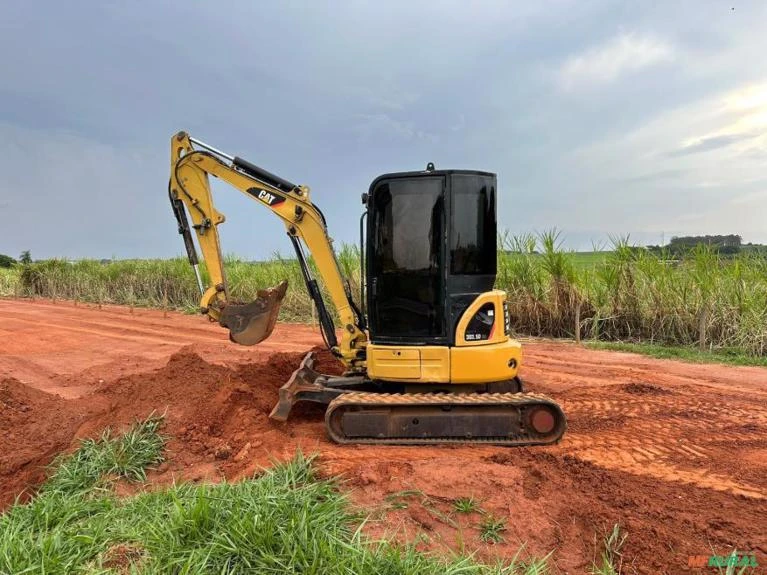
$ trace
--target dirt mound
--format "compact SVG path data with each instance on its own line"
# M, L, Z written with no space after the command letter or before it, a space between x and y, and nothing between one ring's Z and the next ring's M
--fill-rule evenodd
M578 433L594 433L604 431L609 431L615 429L619 429L625 425L628 420L626 416L621 414L614 415L594 414L583 414L585 415L568 420L568 431Z
M41 405L45 406L55 397L26 385L14 378L4 378L0 383L0 407L3 417L0 421L1 428L5 429L14 414L25 413Z
M15 495L41 482L45 475L45 467L57 453L74 447L77 439L98 436L107 426L120 430L153 414L165 415L164 431L169 437L169 462L154 473L153 480L158 481L234 478L251 473L260 466L268 464L270 458L295 448L298 442L290 440L295 425L308 424L314 428L301 439L317 441L322 435L322 409L297 405L288 425L270 420L268 416L278 398L278 391L303 359L305 353L274 353L261 362L237 365L233 367L206 362L188 346L171 355L166 365L153 371L125 376L101 385L91 394L77 399L66 400L30 387L14 379L4 379L0 385L0 428L3 433L0 442L0 506L8 504ZM315 349L316 369L333 374L339 373L339 363L327 350Z
M95 405L78 405L51 394L33 388L13 378L5 378L0 383L0 508L9 503L19 494L24 500L31 489L45 478L46 467L58 453L67 449L80 423L88 417Z
M306 420L321 421L322 411L297 407L291 415L290 426L270 420L268 416L278 399L278 391L303 359L305 353L274 353L263 362L238 365L232 368L207 362L189 348L184 348L172 355L165 366L152 372L130 375L104 384L93 393L108 403L108 410L81 426L77 436L91 436L106 426L125 427L152 414L163 414L166 420L165 431L169 436L169 462L153 475L153 480L202 479L233 478L253 471L258 465L267 463L270 455L280 453L296 443L290 441L292 426ZM337 360L325 350L315 349L318 369L337 372Z

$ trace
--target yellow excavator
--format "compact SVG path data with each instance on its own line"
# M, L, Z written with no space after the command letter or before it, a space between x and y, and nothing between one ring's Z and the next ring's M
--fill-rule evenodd
M465 170L437 170L430 162L425 170L385 174L375 179L361 200L366 209L360 219L361 291L356 302L348 280L341 275L323 214L310 198L310 188L290 182L255 165L180 132L171 138L170 200L201 294L200 311L229 330L231 341L244 345L255 345L269 337L275 325L288 282L258 292L257 300L246 304L231 301L217 228L226 219L213 205L209 176L223 180L282 219L316 309L323 340L346 369L342 376L323 375L313 369L315 360L310 352L282 388L271 418L284 422L297 400L326 404L325 421L329 437L337 443L388 444L473 443L524 446L556 443L566 430L566 418L558 403L542 395L524 392L520 378L521 344L510 337L510 321L505 292L494 289L497 256L496 203L498 197L495 173ZM309 268L305 249L310 253L337 318L333 320L323 297L323 290ZM194 236L207 266L210 285L203 283Z

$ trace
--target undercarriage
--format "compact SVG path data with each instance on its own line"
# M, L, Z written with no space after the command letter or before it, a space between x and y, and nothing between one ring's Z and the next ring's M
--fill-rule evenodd
M559 441L566 430L566 418L560 407L545 395L523 392L519 379L491 384L431 385L412 385L405 382L375 382L360 376L328 376L315 371L313 353L309 353L279 392L279 400L269 417L285 422L295 402L310 401L327 405L325 420L327 433L336 443L388 444L393 445L475 443L511 446L527 446L551 444Z

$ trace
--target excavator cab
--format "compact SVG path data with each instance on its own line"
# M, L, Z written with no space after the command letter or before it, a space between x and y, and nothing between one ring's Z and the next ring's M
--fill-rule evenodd
M461 170L436 171L431 163L426 171L385 174L374 180L366 197L368 216L367 225L366 276L370 339L374 344L421 344L445 346L455 345L457 324L468 307L480 294L492 290L496 274L496 175L488 172ZM474 331L478 339L487 339L493 324L493 312Z
M496 175L488 172L461 170L438 170L430 163L425 171L386 174L374 179L365 198L367 213L367 249L361 250L361 268L366 270L365 284L368 288L366 297L370 339L371 343L455 346L457 324L470 304L481 294L492 290L496 274ZM287 286L287 281L277 286L259 291L257 299L249 303L229 303L223 309L218 323L230 329L230 340L243 345L256 345L272 333ZM495 322L493 310L485 309L477 317L472 327L471 341L487 340Z

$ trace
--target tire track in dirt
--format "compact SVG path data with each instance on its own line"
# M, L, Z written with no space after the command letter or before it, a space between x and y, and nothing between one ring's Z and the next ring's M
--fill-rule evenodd
M6 320L6 327L13 328L13 321L21 322L37 329L42 328L87 334L110 338L135 341L141 343L160 345L173 345L182 346L200 342L221 343L223 331L217 334L201 330L191 330L180 333L174 333L169 337L167 326L158 325L150 328L129 325L130 319L122 318L118 321L90 321L79 318L77 326L68 324L69 320L60 322L26 318L6 311L2 313ZM279 344L264 342L263 347L267 349L287 348L291 351L297 351L305 349L305 345L286 342Z
M656 477L665 481L685 483L761 500L766 498L764 488L741 478L735 479L729 474L712 470L718 461L730 461L733 445L747 448L761 446L767 433L767 409L762 401L747 402L740 398L728 397L720 405L695 396L648 385L627 384L622 387L610 386L610 397L603 399L563 399L563 408L573 422L565 443L568 452L602 467ZM605 393L599 389L589 388L581 391L593 396ZM631 397L631 390L646 393L642 398Z
M695 364L672 360L661 360L662 370L658 369L658 364L646 356L629 353L587 349L571 343L553 343L534 340L522 341L526 351L523 362L526 379L533 377L547 383L552 379L556 384L574 387L597 382L601 385L618 385L635 381L648 381L656 383L697 388L701 386L712 387L728 392L754 393L760 395L767 395L767 370L761 367L735 366L712 364Z

